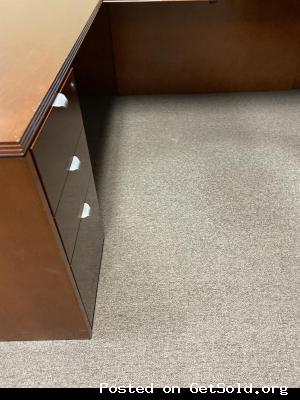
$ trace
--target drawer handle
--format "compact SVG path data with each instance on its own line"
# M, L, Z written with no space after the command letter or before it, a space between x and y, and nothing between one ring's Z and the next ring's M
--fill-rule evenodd
M80 159L76 156L73 156L71 163L71 164L68 170L72 172L75 171L79 170L80 168L81 163Z
M58 93L52 105L52 107L59 108L67 108L69 103L68 99L67 98L64 94L60 93Z
M80 218L83 219L85 219L89 217L91 213L91 208L89 204L88 203L84 203L83 210Z

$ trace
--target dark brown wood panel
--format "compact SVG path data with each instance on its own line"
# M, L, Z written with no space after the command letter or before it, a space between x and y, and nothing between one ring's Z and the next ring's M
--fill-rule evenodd
M91 325L93 322L99 276L101 259L104 237L103 228L100 217L100 212L98 203L98 199L96 191L93 177L91 177L87 194L85 201L91 208L90 215L86 218L81 220L75 248L71 265L77 285Z
M83 124L79 102L77 95L73 73L70 71L60 91L66 98L68 102L67 107L52 108L44 123L36 140L32 146L32 152L40 175L51 207L53 213L57 212L56 211L68 172L69 167L80 135L83 127Z
M103 0L103 3L154 3L173 2L214 2L221 1L219 0Z
M300 58L299 56L299 60L297 64L296 74L294 82L294 89L300 89ZM300 53L300 37L299 39L299 55Z
M30 154L26 158L18 159L0 159L0 187L5 189L0 198L0 280L1 284L0 293L0 340L37 340L60 339L88 339L92 333L81 302L68 264L55 227L53 223L48 205L36 176Z
M116 87L113 52L111 37L109 7L104 5L103 4L91 27L74 61L75 74L79 92L82 98L88 95L94 95L98 96L116 94Z
M75 156L80 160L80 166L78 170L68 172L68 174L64 188L55 217L57 224L68 259L71 262L73 252L80 222L80 214L81 214L88 187L89 180L92 173L92 169L84 129L83 130L78 145L75 152Z
M299 64L300 10L300 2L296 0L279 1L275 0L219 0L216 4L203 3L155 3L109 4L110 9L115 62L118 90L120 94L135 94L232 91L249 91L291 89L294 85L296 69Z

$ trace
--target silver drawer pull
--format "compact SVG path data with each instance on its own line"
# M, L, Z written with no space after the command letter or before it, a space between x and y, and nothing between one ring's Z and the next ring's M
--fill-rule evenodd
M68 170L72 172L75 171L79 170L80 168L81 163L80 159L76 156L73 156L71 163L71 164Z
M67 98L64 94L60 93L58 93L52 105L52 107L59 108L67 108L69 103L68 99Z
M83 219L85 219L89 217L91 213L91 208L89 204L88 203L84 203L83 210L80 218Z

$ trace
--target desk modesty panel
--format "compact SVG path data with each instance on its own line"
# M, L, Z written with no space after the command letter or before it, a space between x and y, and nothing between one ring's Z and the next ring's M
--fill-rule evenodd
M112 1L109 5L116 78L118 93L124 95L217 92L287 90L296 87L300 71L300 2L296 0L219 0L215 3L203 2L167 2L116 4Z
M136 1L104 0L102 7L102 17L98 14L80 51L82 55L77 72L81 85L85 91L92 93L104 92L122 95L157 94L287 90L300 87L300 2L296 0L279 1L275 0L262 1L256 0L178 1ZM88 61L90 55L93 59L93 66ZM108 33L102 33L105 26Z

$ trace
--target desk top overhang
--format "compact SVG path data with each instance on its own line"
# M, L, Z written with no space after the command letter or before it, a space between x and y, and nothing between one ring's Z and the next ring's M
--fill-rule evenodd
M9 0L0 0L0 157L16 157L24 155L47 109L53 100L60 85L101 5L102 0L20 0L16 2Z

